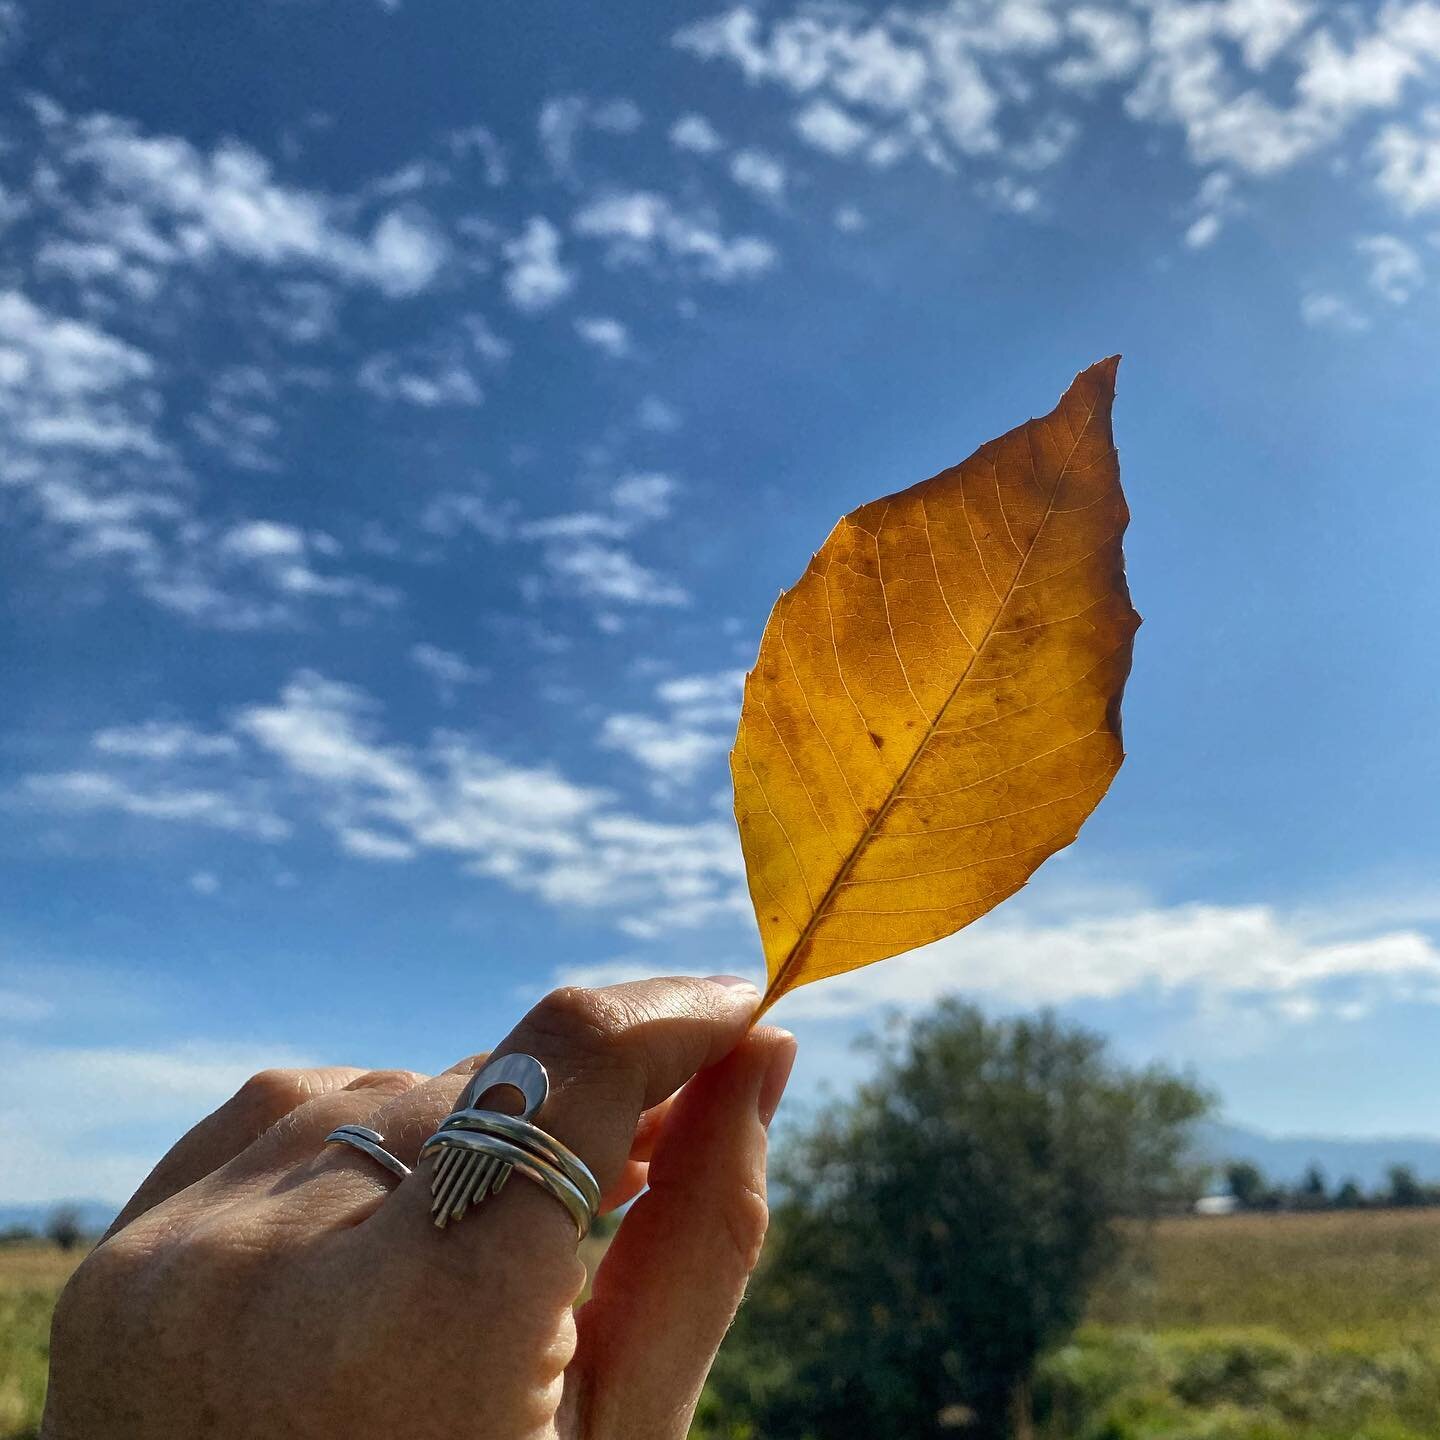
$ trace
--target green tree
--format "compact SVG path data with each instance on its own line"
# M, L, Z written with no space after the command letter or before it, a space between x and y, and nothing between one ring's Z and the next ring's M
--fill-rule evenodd
M1225 1171L1228 1190L1242 1210L1263 1209L1270 1195L1270 1188L1261 1170L1254 1163L1239 1161L1228 1164Z
M1310 1164L1295 1193L1296 1207L1304 1209L1318 1209L1325 1208L1329 1202L1328 1188L1323 1172L1318 1165Z
M1361 1208L1365 1203L1363 1194L1357 1182L1354 1178L1347 1177L1341 1184L1334 1195L1333 1206L1338 1209L1354 1209Z
M46 1236L63 1251L68 1251L76 1248L84 1238L79 1211L74 1206L63 1205L56 1208L51 1214L46 1225Z
M1388 1168L1388 1191L1386 1197L1388 1204L1399 1207L1410 1207L1422 1205L1426 1200L1426 1193L1411 1167L1404 1165L1394 1165Z
M724 1350L702 1413L704 1434L772 1440L821 1440L858 1435L946 1437L963 1425L968 1440L1029 1434L1029 1383L1037 1359L1077 1325L1091 1283L1123 1252L1122 1217L1146 1217L1198 1194L1201 1175L1187 1170L1190 1125L1206 1111L1209 1100L1186 1080L1160 1068L1131 1073L1110 1062L1099 1037L1051 1018L991 1022L973 1007L945 1001L932 1016L890 1037L874 1080L791 1142L777 1167L780 1193L766 1264Z

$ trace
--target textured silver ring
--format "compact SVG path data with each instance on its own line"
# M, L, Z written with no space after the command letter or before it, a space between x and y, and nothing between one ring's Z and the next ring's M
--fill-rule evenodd
M373 1159L402 1181L411 1174L411 1168L385 1148L383 1137L379 1133L368 1127L354 1124L347 1124L339 1127L325 1137L325 1144L343 1144L357 1150Z
M453 1113L443 1122L442 1131L447 1134L460 1131L492 1135L521 1148L561 1172L582 1195L592 1210L598 1210L602 1198L598 1182L582 1160L552 1136L530 1122L499 1112L468 1109Z
M450 1219L461 1218L470 1204L477 1203L502 1187L513 1170L528 1176L564 1205L576 1227L577 1241L587 1236L595 1213L586 1197L562 1171L523 1148L494 1135L465 1130L437 1132L422 1148L421 1157L443 1151L440 1160L453 1162L447 1177L437 1164L441 1187L436 1227L443 1228ZM445 1203L445 1179L449 1178L448 1193L457 1198ZM467 1184L464 1177L468 1174L476 1178Z
M600 1189L588 1167L571 1151L532 1122L549 1097L549 1077L543 1065L532 1056L517 1052L494 1058L484 1065L464 1088L456 1108L421 1148L420 1157L437 1156L430 1178L432 1220L442 1229L503 1187L513 1170L518 1170L560 1200L570 1214L582 1239L600 1208ZM517 1090L524 1105L518 1116L486 1108L480 1102L497 1087Z

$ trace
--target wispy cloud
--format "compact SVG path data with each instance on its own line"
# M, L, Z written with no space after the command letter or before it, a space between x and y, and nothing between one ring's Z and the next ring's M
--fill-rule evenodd
M46 196L60 222L79 240L111 246L133 264L154 270L210 265L223 258L265 266L309 267L399 298L414 294L431 284L447 259L448 246L428 216L413 207L386 212L365 232L348 222L346 201L276 180L270 162L249 146L227 140L208 152L179 137L147 134L131 121L104 113L73 117L51 101L37 101L35 110L47 135L54 172Z
M612 358L624 359L633 353L629 329L624 323L612 316L588 316L576 318L575 331L582 341Z
M577 235L602 242L609 264L656 267L663 262L679 267L682 274L722 283L753 279L769 271L778 261L778 252L770 241L751 235L726 236L710 214L680 210L668 197L649 191L618 191L600 196L582 206L573 217L572 228Z
M0 1204L50 1204L80 1198L120 1203L134 1191L167 1146L236 1091L252 1074L272 1066L317 1063L289 1046L205 1040L178 1040L155 1046L83 1046L0 1039L0 1062L10 1080L0 1105L0 1137L8 1162L0 1173ZM114 1096L124 1124L123 1138L97 1141L90 1129L71 1123L100 1094Z
M561 232L544 217L535 216L530 218L516 236L505 243L504 252L508 267L505 278L506 293L512 304L522 311L533 312L549 309L566 297L575 286L575 272L561 262Z
M703 155L712 154L723 148L724 142L719 133L708 119L698 114L690 113L677 119L669 130L669 138L672 145L681 150Z
M1440 64L1440 9L1430 0L1392 0L1363 15L1305 0L1227 0L1201 5L1182 0L1117 0L1068 7L1048 0L1002 5L891 6L878 16L800 4L768 14L743 4L680 28L674 42L692 57L733 67L753 86L768 86L793 103L789 122L800 138L819 152L883 167L912 156L947 173L978 175L980 191L1016 210L1007 197L1034 184L1020 181L1015 171L1052 166L1064 149L1047 143L1044 131L1061 123L1073 135L1100 97L1117 91L1134 122L1179 131L1193 164L1258 182L1347 145L1377 118L1392 117L1374 140L1372 158L1377 187L1405 215L1440 207L1440 124L1434 111L1406 119L1405 106ZM1213 208L1187 224L1189 244L1200 249L1215 236L1222 216Z
M208 827L272 842L284 839L291 832L288 823L270 810L218 789L179 788L135 783L109 773L81 770L28 776L6 802L12 807L42 809L64 812L114 812L142 819Z
M606 789L574 781L551 765L509 762L469 734L437 729L422 746L386 738L381 706L362 690L308 671L295 674L275 701L242 707L222 731L206 732L169 720L109 728L95 737L94 750L112 765L28 776L4 803L57 814L111 812L151 823L208 827L273 845L313 826L330 835L338 851L360 860L395 865L428 853L453 855L466 870L558 907L603 915L624 932L650 938L747 913L734 826L719 820L677 824L630 812ZM417 663L451 685L477 681L480 672L449 652L428 645L411 652ZM678 717L698 698L681 689L673 703Z
M537 129L542 150L554 175L561 178L574 176L578 157L578 146L584 131L591 130L614 136L632 135L642 125L644 117L638 105L626 96L599 101L578 95L552 97L541 106Z
M713 674L668 679L657 687L656 696L663 708L661 714L619 713L606 717L599 736L600 746L625 753L651 773L656 794L667 795L674 786L688 786L704 775L715 781L721 777L708 773L733 742L744 679L743 671L724 671Z

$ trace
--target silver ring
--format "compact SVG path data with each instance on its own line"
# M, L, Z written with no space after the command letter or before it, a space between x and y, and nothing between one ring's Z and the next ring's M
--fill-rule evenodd
M421 1157L441 1151L461 1157L449 1170L451 1201L437 1200L440 1209L434 1223L442 1229L449 1220L461 1218L470 1204L476 1204L502 1187L512 1170L518 1171L539 1184L564 1205L576 1226L577 1240L586 1238L595 1213L585 1196L562 1171L523 1148L493 1135L466 1130L437 1132L422 1148ZM467 1183L465 1171L473 1173L475 1178Z
M443 1123L441 1133L448 1134L458 1131L488 1134L522 1148L560 1172L582 1195L593 1211L598 1211L602 1194L593 1174L582 1160L560 1142L529 1122L500 1112L469 1109L452 1113Z
M548 1098L549 1082L544 1066L531 1055L512 1053L492 1059L477 1072L461 1093L459 1104L421 1148L420 1157L439 1155L430 1178L432 1220L442 1229L503 1187L513 1168L535 1181L564 1204L583 1239L600 1207L599 1185L586 1165L566 1147L531 1122ZM482 1107L479 1102L498 1086L516 1089L525 1103L519 1117Z
M392 1174L403 1180L411 1174L411 1168L385 1148L383 1137L377 1132L367 1127L353 1124L347 1124L339 1127L325 1137L325 1144L344 1144L365 1154L376 1161Z

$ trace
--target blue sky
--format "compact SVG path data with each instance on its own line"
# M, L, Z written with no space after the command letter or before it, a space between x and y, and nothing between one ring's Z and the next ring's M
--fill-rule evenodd
M1193 1065L1236 1120L1278 1130L1437 1133L1440 997L1435 383L1440 216L1440 4L1336 5L1300 0L973 0L866 7L624 7L601 14L428 0L267 0L236 6L0 3L0 480L5 706L0 716L0 1202L125 1194L169 1137L264 1063L326 1061L439 1067L490 1042L557 980L757 969L759 953L733 832L724 759L763 620L843 510L933 473L1053 401L1080 367L1123 351L1116 429L1133 517L1127 552L1143 628L1125 712L1129 761L1080 840L991 918L921 953L795 994L775 1014L802 1035L801 1095L854 1082L850 1040L883 1012L958 990L1000 1011L1048 1003L1111 1034L1121 1056ZM114 1124L75 1129L69 1108L101 1096Z

